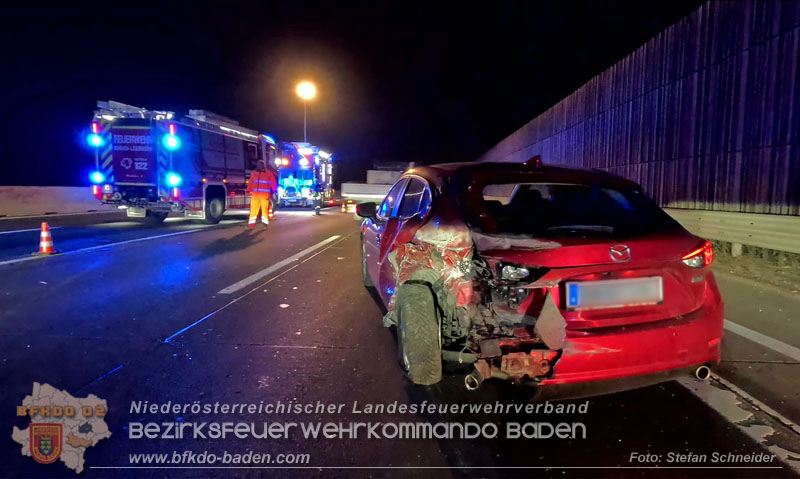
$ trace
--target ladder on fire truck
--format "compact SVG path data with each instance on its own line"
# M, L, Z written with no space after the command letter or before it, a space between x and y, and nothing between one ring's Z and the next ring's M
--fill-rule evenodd
M97 101L97 110L95 110L95 117L111 121L117 118L134 118L164 120L169 120L175 117L174 112L168 111L159 111L155 110L151 111L144 108L130 105L119 102L108 100L110 101Z

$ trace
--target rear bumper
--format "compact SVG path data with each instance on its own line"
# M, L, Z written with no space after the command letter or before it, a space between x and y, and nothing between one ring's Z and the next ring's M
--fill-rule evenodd
M720 358L720 343L723 332L723 306L718 292L712 279L707 300L702 308L686 316L652 323L611 328L609 332L568 333L567 340L562 356L554 367L554 377L541 381L540 386L565 384L633 377L676 370L705 363L717 363Z
M157 202L147 201L130 201L123 199L121 200L102 200L101 203L105 205L118 206L116 207L122 206L152 210L157 211L168 211L172 208L173 202L171 201L161 201Z

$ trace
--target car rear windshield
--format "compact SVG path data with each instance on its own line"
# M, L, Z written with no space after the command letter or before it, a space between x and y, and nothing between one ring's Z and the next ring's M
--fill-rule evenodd
M559 238L632 237L679 228L678 224L641 192L633 189L625 190L602 186L578 184L520 183L484 184L481 197L462 202L468 223L484 232L527 235L545 238Z

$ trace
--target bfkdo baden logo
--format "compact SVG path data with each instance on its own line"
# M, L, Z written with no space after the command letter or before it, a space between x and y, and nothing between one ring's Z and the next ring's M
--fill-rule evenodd
M30 425L25 429L14 426L12 433L12 439L21 445L21 455L30 456L37 462L44 464L51 464L59 460L79 474L84 468L84 454L87 449L94 446L102 439L109 438L111 434L104 420L107 410L107 403L93 394L83 398L75 398L65 391L59 390L47 384L34 383L32 394L25 397L21 405L17 406L17 416L30 418Z
M30 434L31 454L36 461L45 464L53 463L60 457L62 450L63 424L30 424Z

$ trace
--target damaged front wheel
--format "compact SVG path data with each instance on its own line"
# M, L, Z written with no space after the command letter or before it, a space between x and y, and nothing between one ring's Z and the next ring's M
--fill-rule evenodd
M439 340L439 324L436 306L432 292L427 286L422 284L406 283L398 290L395 306L395 310L398 316L397 337L401 364L405 370L409 379L415 384L428 385L438 383L442 377L442 359L441 346Z

